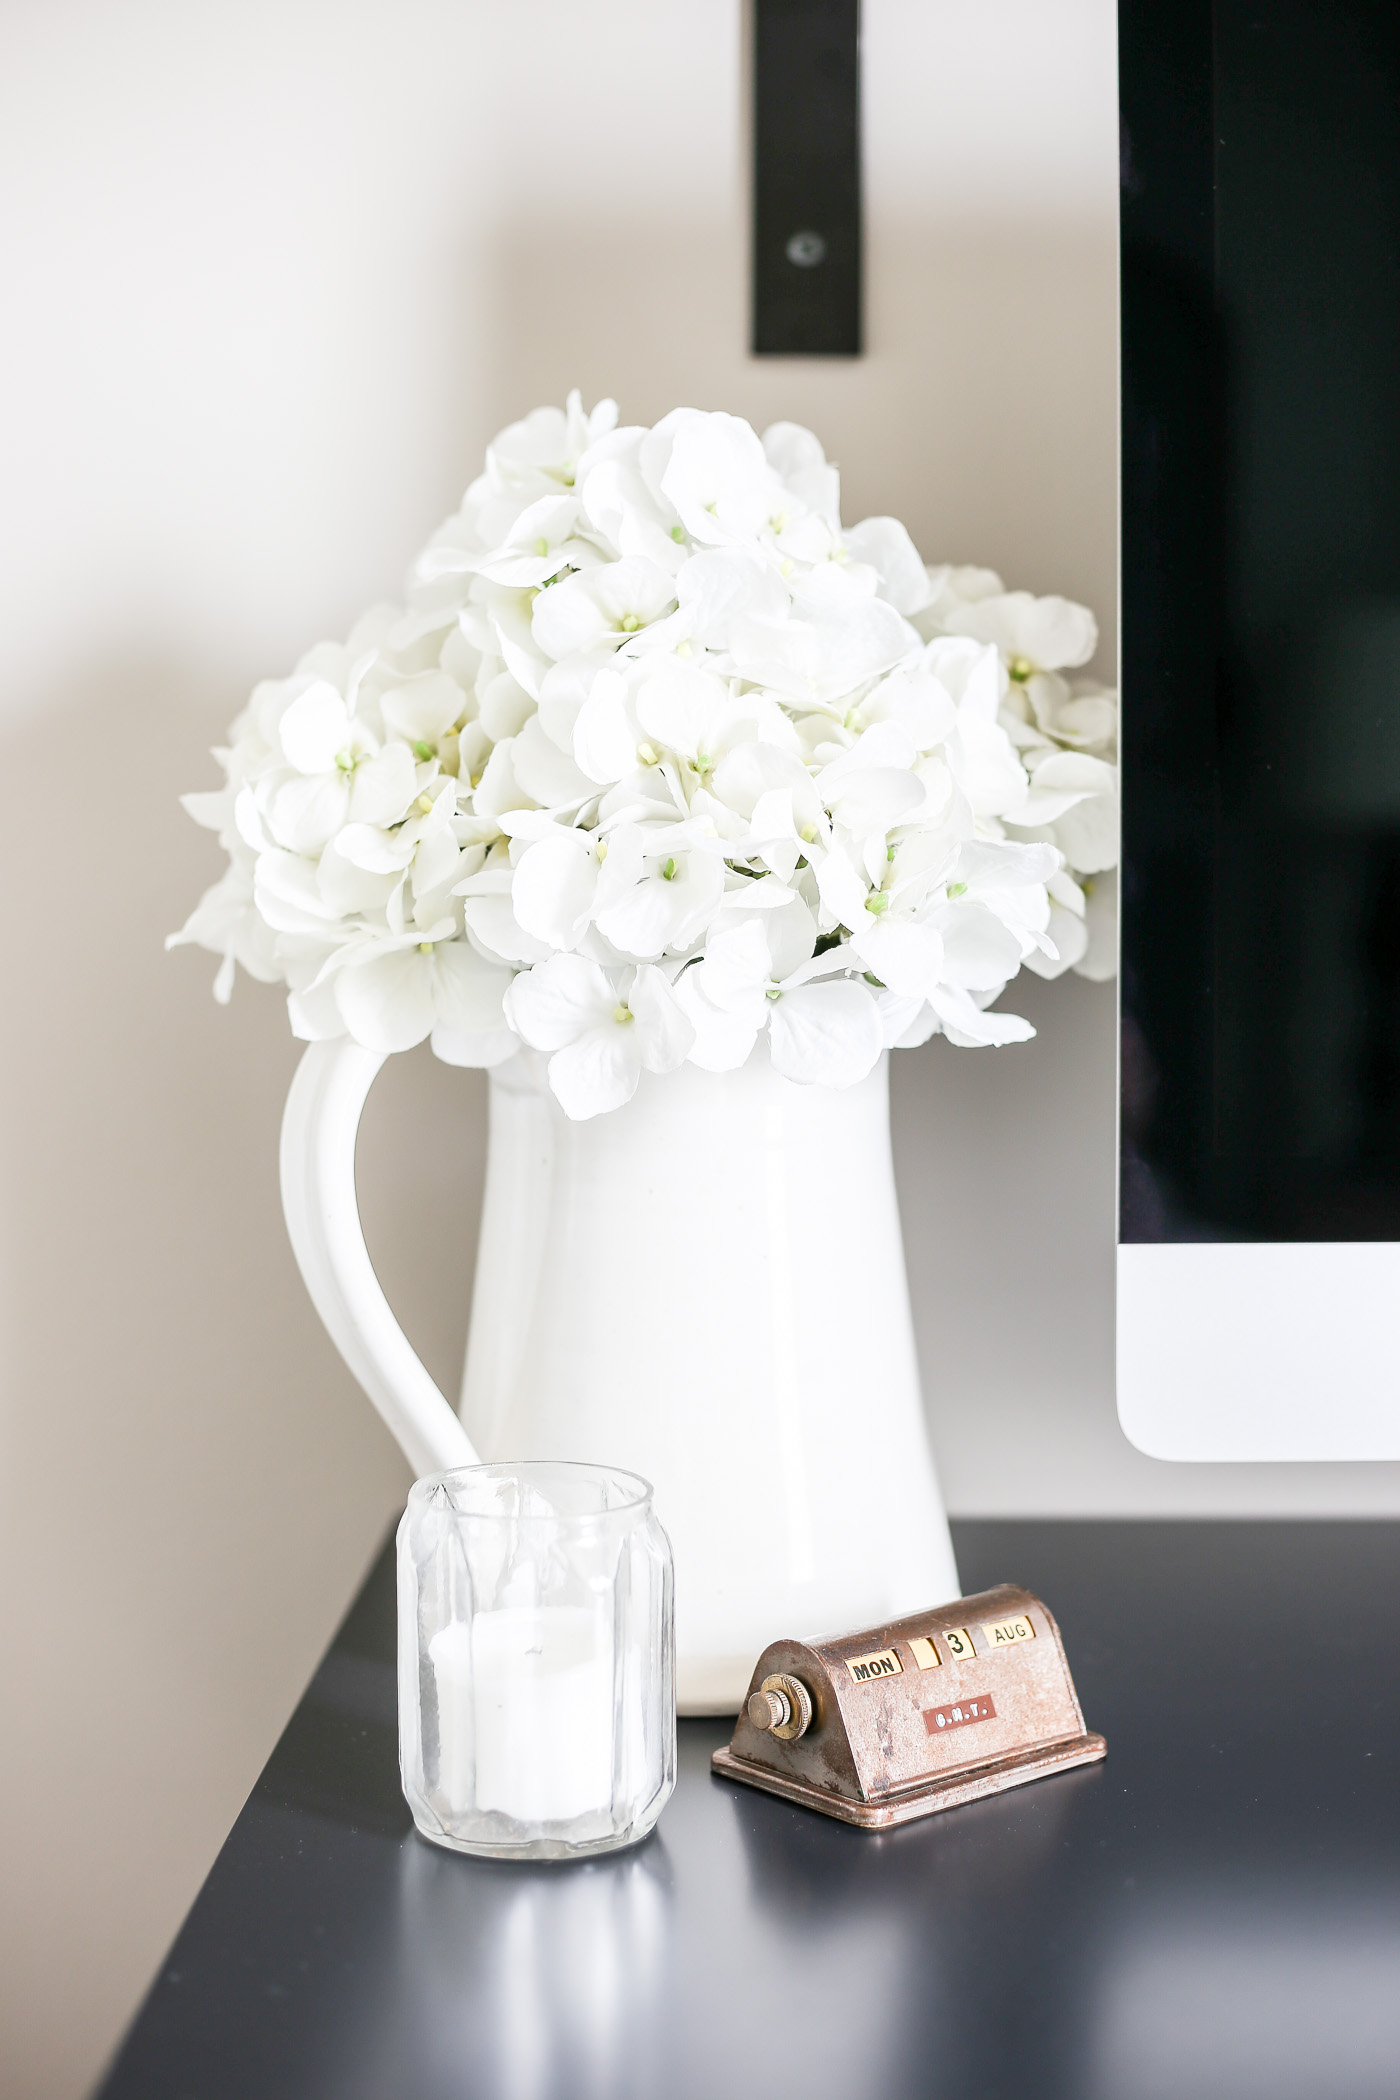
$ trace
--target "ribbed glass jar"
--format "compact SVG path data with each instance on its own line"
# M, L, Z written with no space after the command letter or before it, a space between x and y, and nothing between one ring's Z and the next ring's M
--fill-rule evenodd
M416 1482L398 1532L400 1761L404 1790L420 1832L436 1843L473 1854L538 1859L576 1857L636 1843L653 1828L675 1781L675 1664L672 1561L669 1543L651 1508L651 1486L636 1475L596 1465L535 1461L461 1468Z

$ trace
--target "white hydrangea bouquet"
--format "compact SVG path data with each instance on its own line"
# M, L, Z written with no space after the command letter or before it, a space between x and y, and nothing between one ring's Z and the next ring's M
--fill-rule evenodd
M765 1036L774 1068L794 1081L842 1087L861 1080L888 1046L1006 1044L1034 1032L1018 1017L988 1010L1018 969L1112 975L1117 846L1116 695L1063 675L1090 660L1098 640L1092 614L1068 601L1008 591L990 570L924 566L903 526L889 517L841 526L838 475L811 432L783 422L760 436L735 416L679 408L652 428L619 428L612 401L585 415L575 393L564 410L541 408L500 434L464 501L416 562L405 608L374 609L344 643L314 647L291 677L259 685L219 753L227 785L184 800L195 821L217 831L231 863L176 937L223 955L215 996L229 998L236 963L260 980L286 982L293 1033L394 1053L425 1040L449 1063L491 1067L524 1047L547 1058L548 1082L568 1116L583 1119L626 1103L646 1071L737 1069Z

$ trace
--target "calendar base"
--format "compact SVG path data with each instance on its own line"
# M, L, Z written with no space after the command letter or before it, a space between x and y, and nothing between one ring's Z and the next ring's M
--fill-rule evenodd
M896 1797L874 1802L853 1801L816 1785L736 1757L726 1746L712 1753L712 1769L721 1776L749 1785L867 1830L883 1830L1010 1789L1066 1769L1101 1760L1107 1754L1105 1737L1087 1733L1034 1747L1013 1756L931 1779L927 1783L903 1790Z

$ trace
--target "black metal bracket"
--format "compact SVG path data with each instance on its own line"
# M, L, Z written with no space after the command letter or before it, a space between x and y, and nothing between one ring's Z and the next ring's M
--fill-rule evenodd
M759 355L859 355L862 348L862 279L859 50L859 0L752 0L754 109L752 350Z

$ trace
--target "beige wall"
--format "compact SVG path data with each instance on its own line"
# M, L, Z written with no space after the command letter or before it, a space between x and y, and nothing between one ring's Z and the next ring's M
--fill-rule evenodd
M1094 603L1111 638L1115 590L1115 140L1112 0L867 0L870 352L861 363L754 363L746 359L739 13L730 0L132 0L11 3L0 92L3 473L0 812L9 956L0 1091L0 1682L4 1687L0 2056L6 2100L82 2093L135 2002L406 1486L401 1463L319 1332L293 1271L276 1206L276 1120L295 1056L276 994L244 985L226 1014L210 1002L208 959L160 951L216 862L174 797L213 778L205 753L253 681L388 592L503 420L575 383L648 420L679 400L813 422L845 469L848 515L902 514L929 558L971 558ZM1040 1040L1009 1052L909 1054L895 1076L901 1187L935 1442L955 1512L1400 1509L1398 1469L1167 1469L1133 1454L1114 1424L1111 1379L1113 993L1072 981L1025 992ZM460 1360L481 1170L482 1084L417 1054L390 1068L369 1108L361 1161L371 1245L411 1334L444 1380Z

